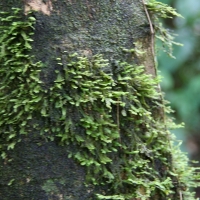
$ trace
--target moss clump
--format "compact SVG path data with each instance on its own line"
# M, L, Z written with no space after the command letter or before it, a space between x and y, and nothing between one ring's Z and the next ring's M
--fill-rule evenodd
M1 78L0 87L0 114L1 142L0 149L13 149L16 143L15 137L19 134L26 134L25 127L28 127L29 120L30 120L34 111L34 106L38 101L38 88L41 82L39 79L40 63L33 63L32 58L29 54L31 46L33 31L35 21L34 17L29 16L24 20L22 20L21 10L14 8L13 11L13 15L9 15L11 14L6 12L1 12L0 27L1 38L0 39L0 47L1 51L0 56L0 80ZM4 150L1 154L2 157L5 158L5 153Z
M69 153L69 156L74 158L82 165L86 166L88 170L87 183L99 185L105 184L110 186L110 190L106 191L106 195L100 194L96 196L100 199L124 199L139 198L144 199L162 197L170 199L179 198L182 187L189 188L193 181L194 176L190 179L188 172L195 173L195 169L188 167L186 157L184 160L174 161L173 155L177 150L172 143L172 135L165 129L175 125L170 120L165 124L158 114L160 109L163 105L160 104L160 95L157 91L158 80L144 73L144 67L129 64L125 62L111 63L107 60L103 59L101 55L97 55L89 59L75 54L66 56L65 60L58 58L60 67L58 67L55 85L50 88L51 92L51 102L59 102L57 106L59 110L54 123L57 124L60 118L64 121L59 127L62 131L57 136L61 138L61 143L64 145L72 143L76 146L75 151ZM186 190L184 193L185 197L192 198L193 194ZM180 185L180 191L174 188L175 185ZM180 156L183 154L179 152L175 156ZM55 110L56 105L50 109ZM187 171L178 170L183 168Z
M171 18L176 17L182 17L175 9L171 7L166 4L159 2L156 0L148 0L146 4L147 8L151 15L153 20L156 33L156 38L160 41L161 41L164 47L164 48L161 49L166 52L170 57L175 58L173 55L173 45L177 45L182 46L182 44L175 42L174 39L175 35L172 34L168 29L164 28L160 20L161 19Z

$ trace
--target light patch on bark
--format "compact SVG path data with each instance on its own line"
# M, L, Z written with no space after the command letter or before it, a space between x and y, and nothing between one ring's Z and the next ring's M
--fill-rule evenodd
M50 15L52 10L53 10L52 4L51 0L49 0L45 3L41 0L26 0L25 2L25 6L24 11L26 15L30 10L32 10L39 11L46 15Z
M154 56L152 53L151 43L149 42L149 38L139 38L135 43L135 48L136 48L142 52L144 52L145 53L137 54L137 56L139 63L137 64L142 65L143 65L147 74L151 74L154 78L155 77L157 76L156 73L155 65Z

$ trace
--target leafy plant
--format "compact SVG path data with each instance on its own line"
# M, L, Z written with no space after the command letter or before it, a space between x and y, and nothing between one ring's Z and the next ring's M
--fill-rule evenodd
M162 43L164 47L162 50L167 53L170 57L175 58L173 55L173 45L183 46L181 45L183 44L174 41L175 35L167 29L162 25L161 19L164 19L176 17L181 17L183 16L178 13L177 13L175 9L163 3L156 0L148 0L146 4L148 10L152 15L154 26L156 33L156 38L160 40Z
M24 22L21 20L20 9L14 8L13 11L13 16L5 12L1 12L0 25L0 31L1 35L0 40L0 47L1 51L0 56L0 80L1 78L0 87L0 113L1 143L0 148L4 149L5 146L8 150L13 149L17 142L15 139L19 133L22 134L26 134L25 127L28 126L28 121L32 118L32 114L34 110L33 106L38 100L38 88L41 81L39 80L40 62L33 64L32 58L29 54L31 49L31 45L34 26L35 18L31 16L27 16ZM5 152L2 152L2 157L5 157Z

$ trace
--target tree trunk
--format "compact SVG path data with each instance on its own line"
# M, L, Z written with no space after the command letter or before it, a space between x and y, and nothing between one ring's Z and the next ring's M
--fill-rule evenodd
M172 165L170 139L163 120L162 104L156 82L152 77L156 77L152 44L152 39L149 23L142 3L137 0L46 0L23 0L1 0L0 5L1 10L9 12L1 15L8 21L2 21L0 26L6 26L1 31L5 36L1 41L2 56L0 58L2 83L1 84L0 107L1 111L0 126L2 159L0 161L0 199L7 200L15 199L32 200L51 200L125 199L139 200L144 199L160 200L165 199L180 199L180 185ZM11 22L20 20L26 23L15 26ZM14 17L9 22L8 16L15 16L14 11L19 18ZM11 10L12 7L21 8L21 11ZM33 23L35 35L31 35ZM29 42L30 37L35 41ZM33 11L29 17L29 10Z

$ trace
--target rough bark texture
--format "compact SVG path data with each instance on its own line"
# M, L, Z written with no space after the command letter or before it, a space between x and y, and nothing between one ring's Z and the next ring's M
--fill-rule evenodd
M35 61L42 61L46 67L42 72L41 78L45 83L45 87L51 86L55 80L56 58L62 57L64 50L71 54L76 52L83 56L91 57L97 54L101 54L112 63L116 61L125 61L129 63L134 63L138 65L144 64L148 72L155 76L154 69L154 59L151 52L151 36L148 22L141 2L137 0L67 0L38 1L1 0L0 5L0 10L8 11L13 7L20 7L26 12L31 9L39 10L33 14L36 19L35 32L32 53L35 57ZM68 158L68 149L72 150L73 146L64 147L58 145L56 141L51 142L47 142L39 136L38 132L31 131L28 135L23 137L21 142L17 144L14 150L8 151L8 155L7 160L0 160L0 199L5 200L71 200L79 200L96 199L94 193L102 193L103 190L107 190L109 186L100 187L96 186L87 187L84 185L86 169L72 159ZM136 43L140 45L142 50L146 51L145 56L137 57L136 54L124 52L123 49L134 49ZM157 159L158 165L158 172L162 166Z

